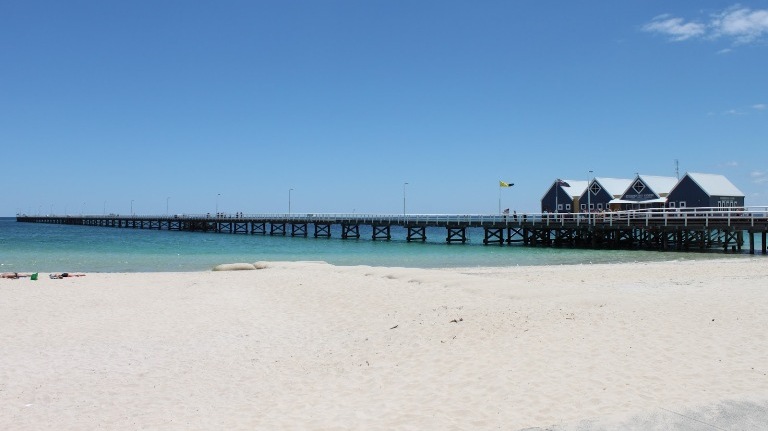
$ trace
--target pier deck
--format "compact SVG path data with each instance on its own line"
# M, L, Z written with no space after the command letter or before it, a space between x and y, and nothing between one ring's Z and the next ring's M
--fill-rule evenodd
M521 244L528 246L582 247L591 248L699 251L714 249L741 251L748 237L749 253L754 254L757 243L766 255L766 234L768 230L768 207L743 208L654 209L598 213L565 213L505 215L440 215L418 214L396 215L358 214L266 214L246 215L242 214L194 215L134 215L130 216L108 215L17 215L17 222L43 223L124 228L290 236L309 236L331 238L333 226L337 226L342 239L360 239L360 226L370 226L372 240L388 240L392 238L391 227L405 228L407 242L427 240L427 228L446 228L446 243L464 243L468 241L467 229L478 228L484 231L483 243L487 245Z

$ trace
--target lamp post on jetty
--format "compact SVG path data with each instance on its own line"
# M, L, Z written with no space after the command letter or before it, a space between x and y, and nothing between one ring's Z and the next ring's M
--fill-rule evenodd
M215 212L215 216L218 217L219 215L218 207L219 205L219 198L221 195L221 193L217 193L216 199Z
M588 224L591 224L591 195L592 193L591 188L591 184L593 173L592 169L589 172L589 176L587 184L587 193L588 201L587 206Z
M406 215L406 186L410 184L408 182L404 182L403 185L403 212L404 218Z
M291 193L294 189L293 188L289 188L288 193L288 214L290 217L291 213Z

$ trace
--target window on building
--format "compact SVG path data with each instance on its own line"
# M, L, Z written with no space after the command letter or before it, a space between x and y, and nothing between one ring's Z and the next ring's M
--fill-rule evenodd
M564 210L563 209L563 204L558 204L557 206L557 210L560 211Z
M590 185L590 190L593 195L596 195L602 190L600 186L597 182L593 182L591 186Z
M589 208L590 210L594 210L595 206L595 204L589 204Z
M675 202L669 202L669 207L671 208L675 208Z
M598 203L597 205L597 209L600 210L604 209L603 208L603 204L602 203Z
M571 210L571 204L566 204L565 207L566 210L569 211Z
M586 209L586 204L580 204L580 207L582 211L585 211Z
M686 201L680 201L679 203L679 207L681 208L685 208L686 206Z
M633 189L637 194L641 194L645 188L645 186L642 181L638 180L633 184Z

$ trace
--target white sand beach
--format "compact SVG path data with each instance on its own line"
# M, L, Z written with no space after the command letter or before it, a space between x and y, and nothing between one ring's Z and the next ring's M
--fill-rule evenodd
M565 425L598 418L630 416L660 408L675 411L725 400L767 399L768 388L768 259L760 255L753 258L629 264L435 270L333 266L322 263L269 263L264 270L181 273L89 274L81 278L0 280L0 429L208 430L212 429L413 430L517 429Z

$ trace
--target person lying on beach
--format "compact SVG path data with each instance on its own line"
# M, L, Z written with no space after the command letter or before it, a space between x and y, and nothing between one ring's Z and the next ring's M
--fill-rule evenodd
M18 278L31 276L31 274L27 273L7 272L8 273L4 273L0 274L0 278L18 279Z
M53 273L48 276L52 279L60 279L68 277L81 277L86 275L87 274L77 273L69 273L65 272L63 273Z

